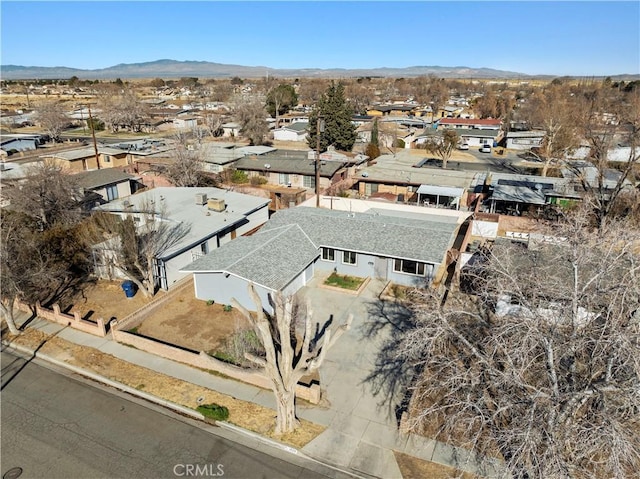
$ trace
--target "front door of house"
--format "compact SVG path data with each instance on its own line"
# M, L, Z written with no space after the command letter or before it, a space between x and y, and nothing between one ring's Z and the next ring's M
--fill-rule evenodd
M386 258L376 257L374 264L374 273L377 278L383 279L387 279L387 273L388 259Z

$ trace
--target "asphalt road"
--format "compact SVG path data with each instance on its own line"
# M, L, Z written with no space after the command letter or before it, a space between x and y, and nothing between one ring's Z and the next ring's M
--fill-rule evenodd
M46 368L3 351L1 355L2 374L1 443L1 473L4 479L15 479L16 468L22 468L21 478L72 479L117 478L166 478L189 477L260 478L269 479L300 478L319 479L328 477L341 478L350 477L313 462L236 433L185 418L118 392Z

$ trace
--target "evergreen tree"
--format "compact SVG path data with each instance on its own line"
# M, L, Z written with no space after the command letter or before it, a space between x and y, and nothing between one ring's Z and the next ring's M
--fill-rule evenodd
M278 118L280 115L284 114L292 107L296 106L298 102L298 98L293 86L289 84L281 84L269 91L266 100L266 109L269 114L276 119L276 127L278 127Z
M378 119L376 118L375 117L374 122L371 134L371 143L379 147L379 140L378 123Z
M310 148L315 149L317 144L317 121L319 114L324 123L324 130L320 134L320 150L325 151L332 144L337 150L350 151L355 143L356 137L356 127L352 122L353 110L351 106L346 100L344 94L344 87L341 82L336 85L333 81L330 86L317 103L309 119L309 127L308 144Z
M379 139L378 126L378 122L377 118L376 118L372 127L371 135L371 139L367 146L365 150L365 154L372 160L380 156Z

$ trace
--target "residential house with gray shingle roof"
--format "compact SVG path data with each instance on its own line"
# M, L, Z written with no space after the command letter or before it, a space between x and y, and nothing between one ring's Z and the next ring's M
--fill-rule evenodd
M111 168L83 172L79 173L74 176L79 186L84 194L93 193L97 195L96 199L101 203L112 201L129 196L143 187L143 185L137 181L136 177L120 170Z
M280 291L288 295L293 294L310 281L316 273L334 272L360 277L374 277L409 286L428 284L445 264L447 252L453 245L461 223L446 217L421 214L405 214L383 209L372 209L364 213L299 207L278 211L254 236L241 238L210 253L185 267L180 271L193 273L197 298L227 304L234 298L247 308L254 308L247 294L247 284L254 283L266 306L269 293Z

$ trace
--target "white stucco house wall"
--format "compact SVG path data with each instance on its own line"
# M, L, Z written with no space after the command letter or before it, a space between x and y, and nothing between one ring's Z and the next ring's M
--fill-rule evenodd
M283 141L289 141L302 142L306 141L308 134L308 129L309 125L308 122L297 122L275 129L273 132L274 140Z
M234 137L238 137L240 134L241 128L240 124L239 124L235 122L227 122L229 123L225 123L221 126L223 130L223 134L222 136L226 138Z
M511 131L506 133L506 149L528 150L534 147L540 147L544 139L546 133L543 131Z
M191 129L196 127L197 125L197 119L195 118L175 118L172 123L174 128L179 129Z

